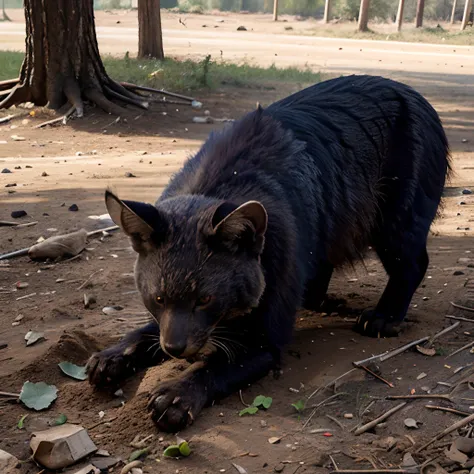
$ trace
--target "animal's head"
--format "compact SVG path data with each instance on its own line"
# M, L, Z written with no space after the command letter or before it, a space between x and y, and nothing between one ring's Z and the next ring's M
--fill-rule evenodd
M243 316L257 306L265 288L265 282L260 260L264 244L264 236L267 226L267 214L263 205L255 201L249 201L240 205L193 196L184 196L164 201L157 207L143 203L122 200L107 190L106 195L106 205L111 218L131 240L132 245L138 256L135 267L136 282L146 307L160 325L160 341L162 349L172 357L187 358L216 349L220 345L218 334L225 321Z

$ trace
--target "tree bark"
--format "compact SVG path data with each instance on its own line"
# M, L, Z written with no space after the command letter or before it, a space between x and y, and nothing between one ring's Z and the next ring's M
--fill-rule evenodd
M368 31L368 24L369 10L370 0L361 0L359 15L358 24L358 30L363 32Z
M108 112L120 115L124 109L111 101L116 99L122 104L131 104L144 108L148 108L148 103L109 78L106 72L99 54L94 21L93 0L24 0L24 7L26 26L26 51L19 79L9 82L15 85L8 91L6 86L0 86L0 108L6 108L26 102L31 102L39 106L49 105L51 109L59 109L68 103L76 108L77 115L82 117L84 107L83 102L86 98Z
M453 25L455 21L455 16L457 5L457 0L453 0L453 4L451 16L450 24Z
M422 27L423 22L424 8L425 4L425 0L418 0L417 4L416 15L416 19L415 24L416 28L418 28Z
M466 28L467 24L469 21L470 14L472 9L472 0L465 0L465 4L462 22L461 26L461 30L463 30Z
M139 34L139 48L138 57L143 58L155 58L160 60L164 59L164 54L162 36L162 31L160 9L160 0L138 0L138 12Z
M399 4L397 13L396 22L397 27L397 31L400 32L402 28L403 18L403 14L404 10L405 0L399 0Z
M5 9L5 0L2 0L2 21L11 21L11 20L8 16Z
M278 0L274 0L273 11L273 21L277 21L278 19Z
M332 0L326 0L325 3L324 15L323 20L324 23L328 23L330 19L331 13L331 6Z

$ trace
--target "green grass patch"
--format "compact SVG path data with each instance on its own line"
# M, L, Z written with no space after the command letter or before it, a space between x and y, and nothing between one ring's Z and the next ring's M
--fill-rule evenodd
M469 28L463 31L448 31L441 27L427 27L416 29L408 24L405 29L400 32L384 33L375 31L370 29L366 32L360 32L355 29L335 29L328 28L322 29L318 28L311 31L314 36L362 39L421 43L440 44L465 45L474 45L474 28Z
M308 68L301 69L295 68L278 68L274 66L263 68L246 63L234 64L221 61L214 61L209 56L201 61L167 59L163 61L149 60L140 60L126 56L122 59L110 56L103 57L103 62L108 73L113 79L156 88L162 88L174 91L191 91L206 88L214 88L224 85L230 85L236 87L241 87L274 85L276 83L308 84L320 81L320 74L312 71ZM15 52L0 51L0 81L17 77L23 58L23 53Z

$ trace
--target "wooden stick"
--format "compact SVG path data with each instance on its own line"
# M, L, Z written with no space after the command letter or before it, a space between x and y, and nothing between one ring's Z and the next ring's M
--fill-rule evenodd
M438 406L429 405L425 405L425 409L426 408L433 410L437 410L451 413L456 414L462 416L468 416L471 414L451 408L444 407Z
M459 317L451 315L446 315L445 317L449 319L450 319L467 322L474 323L474 319L465 318L463 317Z
M121 85L126 88L129 89L148 92L165 95L168 96L190 101L190 102L195 101L195 99L191 97L166 91L143 86L140 86L133 84L125 82L121 82Z
M407 344L399 348L389 352L382 353L360 361L353 362L354 367L358 367L370 361L377 360L378 362L382 362L391 358L404 352L408 349L415 346L420 344L430 339L430 336L425 337Z
M303 425L301 429L302 430L305 428L314 416L318 408L322 406L326 403L336 398L348 394L345 392L339 392L329 397L317 404L313 406L313 410L306 422Z
M453 330L459 326L460 324L460 322L455 322L455 323L436 334L432 337L429 340L426 345L427 347L431 347L431 346L436 339L445 334Z
M467 344L463 346L457 350L447 356L446 359L447 359L469 348L474 346L474 341L472 341Z
M9 122L11 119L15 118L15 115L10 115L0 118L0 124L3 124Z
M407 405L407 402L402 402L402 403L391 409L386 412L377 418L366 424L357 429L354 433L356 436L364 433L374 427L378 424L386 419L396 412L398 411L406 405Z
M394 388L394 386L393 384L377 374L365 366L364 365L360 365L357 367L362 369L371 375L389 386L389 387Z
M307 400L308 400L318 393L319 391L324 390L325 390L336 383L338 381L356 370L355 368L352 369L339 376L335 379L330 382L326 385L318 388L308 396Z
M19 398L20 396L20 394L16 393L6 392L0 391L0 396L4 397Z
M428 447L435 442L441 439L445 436L458 429L474 421L474 414L471 415L455 423L438 434L428 442L416 450L415 453L419 453Z
M432 398L437 399L442 399L446 400L451 401L451 397L449 395L443 394L418 394L413 395L401 395L387 396L386 399L389 400L402 400L423 399L430 399Z
M450 302L451 305L456 308L459 309L470 312L474 312L474 308L468 307L461 305L458 304L453 302Z
M72 106L71 108L66 111L64 115L61 116L56 118L39 124L32 128L37 129L39 129L44 127L48 125L52 125L59 122L63 121L64 126L65 125L70 115L76 110L76 106Z
M80 290L84 288L91 280L94 276L103 271L103 269L99 269L91 274L77 289L78 290Z
M326 414L326 417L332 421L336 424L342 429L344 429L344 427L341 422L334 417L328 414ZM335 465L336 469L338 468Z

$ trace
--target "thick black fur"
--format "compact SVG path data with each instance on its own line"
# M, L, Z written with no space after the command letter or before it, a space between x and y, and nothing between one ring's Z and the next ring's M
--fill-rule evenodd
M236 309L239 301L254 301L249 293L257 274L239 270L259 257L264 277L265 292L249 316L243 314L223 322L229 338L246 347L245 351L235 351L235 360L229 360L220 352L192 366L183 377L159 386L149 405L160 428L170 431L181 429L207 404L251 383L279 365L282 348L291 338L297 307L317 309L324 298L334 268L362 258L368 247L373 245L388 274L389 282L376 308L363 313L355 330L372 337L396 335L414 293L424 276L428 263L426 242L430 226L437 213L446 178L450 170L448 143L437 113L421 95L406 85L379 77L351 76L323 82L273 104L266 109L259 108L221 132L212 134L200 150L171 181L153 209L141 203L125 202L128 208L154 229L153 242L164 249L159 257L144 249L141 239L133 243L139 254L137 265L137 283L147 306L160 324L160 312L153 301L154 290L147 296L151 271L144 263L153 261L174 299L191 292L184 284L190 270L210 273L193 282L222 295L216 315ZM259 201L266 209L268 220L263 250L251 225L231 243L208 230L246 201ZM98 384L107 379L118 379L117 368L127 363L116 360L124 354L124 347L141 347L131 364L137 367L155 364L144 344L143 331L128 336L114 355L98 353L89 364L91 382ZM185 343L175 331L176 355L183 351ZM181 314L199 314L187 309L176 317L188 328L188 320ZM208 313L204 324L215 324ZM213 254L208 263L202 255Z

